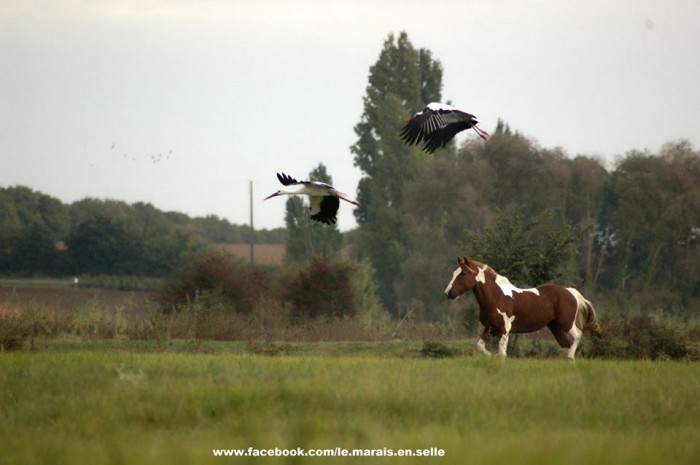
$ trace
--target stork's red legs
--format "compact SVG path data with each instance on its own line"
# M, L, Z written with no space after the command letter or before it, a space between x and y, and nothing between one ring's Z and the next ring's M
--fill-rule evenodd
M472 126L472 127L479 136L484 140L488 140L489 136L490 137L489 133L484 130L479 128L476 125Z

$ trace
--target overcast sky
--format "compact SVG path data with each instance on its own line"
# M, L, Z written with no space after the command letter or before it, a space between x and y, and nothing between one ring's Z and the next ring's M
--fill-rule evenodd
M428 48L444 67L443 98L478 116L482 128L492 131L499 117L544 147L562 147L569 156L595 155L609 163L632 149L657 151L666 142L686 139L700 148L700 0L497 0L307 1L83 0L0 0L0 188L21 184L69 202L88 197L150 202L159 209L180 211L195 216L214 214L240 225L249 221L249 180L254 182L255 228L284 227L284 199L261 200L278 189L277 170L302 179L321 161L327 166L337 188L355 197L360 174L349 148L357 140L352 128L360 119L369 69L376 61L388 34L406 31L415 48ZM341 204L340 230L356 227L350 204Z

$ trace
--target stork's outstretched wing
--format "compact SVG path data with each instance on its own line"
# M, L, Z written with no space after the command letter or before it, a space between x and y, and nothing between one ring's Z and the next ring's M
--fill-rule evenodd
M423 110L411 116L400 131L400 138L409 145L424 144L423 149L430 154L437 149L444 146L458 133L467 129L474 128L478 135L485 140L488 138L488 133L476 127L478 121L475 116L449 105L434 102L427 105Z
M339 206L339 198L330 195L321 197L316 196L310 197L310 207L311 219L327 224L335 224L337 220L337 213Z

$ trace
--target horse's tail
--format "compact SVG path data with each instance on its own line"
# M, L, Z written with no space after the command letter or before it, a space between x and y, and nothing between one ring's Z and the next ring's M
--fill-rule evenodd
M603 338L604 333L597 319L595 309L592 303L584 297L579 291L574 288L567 288L574 296L576 298L578 310L576 316L576 320L575 324L582 330L588 330L600 338Z

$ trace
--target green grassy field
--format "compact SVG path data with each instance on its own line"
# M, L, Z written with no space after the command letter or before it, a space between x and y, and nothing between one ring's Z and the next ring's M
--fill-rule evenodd
M220 343L200 353L170 349L160 351L126 342L107 345L96 343L60 343L34 351L0 353L0 462L4 464L58 463L83 464L321 463L470 464L660 464L697 464L700 458L700 364L691 362L609 361L580 360L574 365L560 360L510 359L505 362L476 356L434 360L412 356L416 348L406 343L356 344L307 344L295 347L288 355L274 357L247 354L240 347ZM249 448L267 449L371 449L386 450L439 448L445 451L444 457L306 457L254 458L214 457L213 449Z

